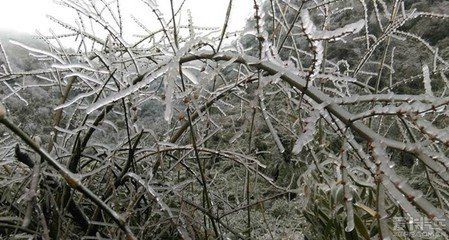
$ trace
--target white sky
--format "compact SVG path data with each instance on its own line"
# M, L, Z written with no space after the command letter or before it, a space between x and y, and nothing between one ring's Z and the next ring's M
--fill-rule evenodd
M46 17L47 14L54 16L63 21L73 24L76 17L73 11L66 11L66 8L53 3L53 0L0 0L0 28L5 29L10 29L21 32L35 33L38 30L43 33L48 33L50 28L57 31L58 27ZM191 9L194 22L194 25L201 26L222 27L229 0L187 0L184 9ZM124 22L128 24L125 29L132 31L139 31L141 30L131 19L130 15L132 14L152 30L160 25L151 27L152 24L158 24L155 20L154 15L149 8L142 4L142 0L121 0L120 3L123 9ZM240 30L245 24L246 18L253 14L253 0L234 0L229 30ZM171 15L169 8L170 0L154 0L157 1L166 19ZM187 14L185 12L181 15L182 23L187 24ZM182 0L174 0L175 6L179 6ZM110 0L105 1L110 3Z

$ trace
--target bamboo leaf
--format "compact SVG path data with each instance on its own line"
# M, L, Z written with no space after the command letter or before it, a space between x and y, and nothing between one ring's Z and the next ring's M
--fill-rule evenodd
M362 203L358 202L357 202L353 205L363 210L369 214L373 217L375 217L377 213L375 210L367 206Z
M354 214L354 218L355 228L360 235L366 240L369 240L370 238L370 236L367 227L366 229L366 225L362 220L357 214Z

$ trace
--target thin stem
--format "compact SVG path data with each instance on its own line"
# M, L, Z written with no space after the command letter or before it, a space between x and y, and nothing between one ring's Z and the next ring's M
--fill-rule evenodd
M197 148L196 139L193 126L190 112L190 108L187 108L187 116L189 120L190 126L190 134L191 138L192 146L194 150L195 158L197 162L200 172L201 179L202 183L204 200L207 206L208 211L212 214L212 203L209 196L209 191L207 185L207 180L206 180L204 167L201 160L199 156L199 153ZM220 236L219 235L218 229L213 218L210 218L216 236ZM206 233L207 235L207 230Z
M173 28L174 38L175 45L177 49L179 48L178 37L178 33L176 25L175 14L173 2L173 0L170 0L171 11L172 15Z
M229 20L232 7L232 1L234 0L229 0L229 1L226 14L224 23L223 25L221 34L220 39L218 46L216 50L216 52L219 52L225 35Z
M292 37L292 35L290 34L292 30L295 25L296 21L297 22L301 12L303 6L305 1L303 0L300 5L297 13L293 21L290 25L290 26L285 35L283 39L282 39L278 48L278 54L281 51L288 37Z

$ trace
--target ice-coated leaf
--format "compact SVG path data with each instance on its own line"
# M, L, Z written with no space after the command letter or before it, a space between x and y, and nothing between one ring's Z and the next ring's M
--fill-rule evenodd
M103 120L102 123L105 124L106 124L112 127L117 134L119 131L119 127L118 127L114 124L115 123L109 120Z
M68 101L67 101L63 104L59 105L54 108L54 110L57 110L71 106L73 104L81 99L88 97L95 94L96 92L97 91L92 91L90 92L82 93L78 95L72 99Z
M99 80L84 74L77 72L72 72L74 73L70 73L64 76L64 78L72 77L75 76L88 81L101 85L103 84L103 82Z
M194 72L188 69L184 69L184 67L182 71L183 73L192 83L197 84L199 83L199 81L197 77Z
M367 187L375 187L374 183L374 180L369 171L370 170L361 167L355 166L357 167L352 167L348 173L348 174L354 182L357 185Z
M165 73L168 69L168 65L166 64L165 64L156 69L156 70L149 72L144 75L143 80L133 85L107 97L102 99L91 105L86 109L87 113L89 114L98 109L115 101L125 97L133 93L146 86Z
M245 121L242 125L241 127L240 125L240 130L235 133L231 138L229 141L229 143L233 143L243 135L247 128L247 122Z
M51 67L59 69L64 69L68 70L73 69L82 69L93 72L103 73L107 74L109 72L107 71L102 71L92 68L92 67L81 64L52 64Z
M269 129L270 133L278 148L280 153L284 153L285 151L285 149L279 137L278 133L272 124L270 118L266 109L266 106L264 102L264 98L263 94L262 89L259 89L260 92L259 97L259 104L262 111L262 114L266 124ZM258 87L262 88L264 84L261 83Z
M373 217L377 215L376 211L368 206L367 206L360 202L357 202L353 205L363 210L367 213Z
M242 129L240 130L233 135L235 136L231 137L231 139L229 141L230 144L234 143L235 141L243 135L244 131L243 130L245 129Z
M179 73L179 65L176 63L178 62L174 62L170 64L168 71L163 80L165 89L165 98L164 102L166 107L165 109L164 116L165 122L166 120L169 124L170 123L173 116L173 103L175 87L175 83L176 77Z
M86 126L82 126L78 128L74 129L67 129L56 126L54 126L55 129L60 132L66 133L71 135L75 135L76 134L80 131L87 129L87 127Z
M356 214L355 213L354 218L355 227L358 233L362 235L364 239L370 239L369 235L368 230L364 221Z
M307 123L304 128L303 133L299 136L294 145L292 152L294 154L299 154L305 145L306 145L312 141L316 132L317 128L316 126L317 122L318 119L320 115L318 110L314 110L309 117L305 119L305 123L306 121Z
M434 96L431 87L431 82L429 68L427 64L424 64L422 68L423 76L424 86L425 90L425 94L429 95L430 96Z

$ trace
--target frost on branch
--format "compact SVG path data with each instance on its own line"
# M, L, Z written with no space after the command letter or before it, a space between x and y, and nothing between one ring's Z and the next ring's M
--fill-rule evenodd
M316 27L310 17L308 9L304 9L300 11L300 15L302 23L302 27L304 32L309 39L311 46L311 48L314 54L313 59L312 71L310 72L309 81L313 81L315 78L319 73L323 59L324 47L323 49L322 41L320 40L313 39L313 34L317 31Z
M351 34L354 34L359 32L363 29L365 25L365 21L363 20L359 20L359 21L344 26L338 29L334 30L327 31L325 30L318 31L316 30L310 33L312 39L315 40L334 40L336 41L341 39Z
M324 52L323 43L324 40L338 40L351 34L358 33L366 25L365 20L360 20L354 23L346 25L341 28L334 30L329 31L327 30L318 30L312 20L310 16L309 10L303 8L300 13L301 20L302 24L302 28L311 45L311 48L314 54L313 64L312 68L312 72L310 75L311 80L314 80L316 76L319 72L323 61L323 56Z

